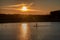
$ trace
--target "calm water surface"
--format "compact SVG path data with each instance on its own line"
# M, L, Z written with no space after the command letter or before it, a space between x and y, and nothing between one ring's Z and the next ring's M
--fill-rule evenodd
M29 23L1 23L0 26L0 40L60 40L60 22L33 22ZM36 24L37 24L37 25L36 26Z

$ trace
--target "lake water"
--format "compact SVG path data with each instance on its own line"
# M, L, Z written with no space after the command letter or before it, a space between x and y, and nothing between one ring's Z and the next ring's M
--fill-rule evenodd
M0 23L0 40L60 40L60 22L32 22L30 23Z

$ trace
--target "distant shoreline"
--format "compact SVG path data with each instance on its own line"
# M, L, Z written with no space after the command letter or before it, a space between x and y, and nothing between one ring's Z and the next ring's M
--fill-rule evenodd
M8 14L0 14L0 23L9 23L22 22L60 22L60 10L51 12L50 11L50 15L27 15L15 14L12 15Z

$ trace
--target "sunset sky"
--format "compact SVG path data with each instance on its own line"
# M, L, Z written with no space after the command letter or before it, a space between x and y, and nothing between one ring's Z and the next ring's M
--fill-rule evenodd
M44 15L49 14L50 11L59 10L60 10L60 0L0 0L0 14L4 13L7 14L25 14L38 15ZM22 11L18 10L22 8L22 6L26 6L31 10L27 12L20 12Z

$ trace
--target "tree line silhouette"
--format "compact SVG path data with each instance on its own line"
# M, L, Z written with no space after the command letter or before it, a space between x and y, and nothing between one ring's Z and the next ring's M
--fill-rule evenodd
M4 23L11 22L60 22L60 10L56 10L58 11L52 11L51 10L50 15L26 15L14 14L0 14L0 23Z

